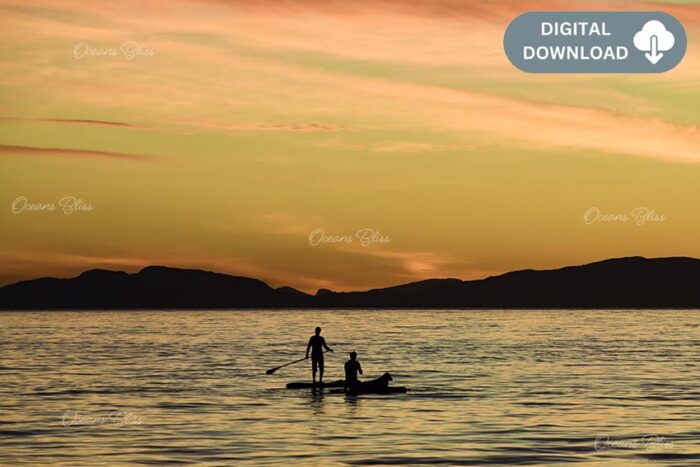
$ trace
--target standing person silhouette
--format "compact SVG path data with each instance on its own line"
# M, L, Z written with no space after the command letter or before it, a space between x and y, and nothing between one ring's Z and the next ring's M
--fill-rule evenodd
M306 351L306 358L309 359L309 350L311 350L313 383L315 386L316 382L316 378L317 368L319 371L319 382L322 386L324 371L324 358L323 351L324 347L328 352L333 352L333 350L327 346L324 338L320 335L321 331L320 327L315 327L315 333L309 340Z

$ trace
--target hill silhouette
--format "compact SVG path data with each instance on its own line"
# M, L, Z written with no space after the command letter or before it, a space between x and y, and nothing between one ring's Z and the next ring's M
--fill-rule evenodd
M180 269L161 266L149 266L134 274L97 269L90 270L70 279L44 278L24 281L0 288L0 309L186 309L199 308L214 309L237 308L700 308L700 259L679 257L647 259L640 257L627 257L551 270L520 270L480 280L464 281L457 279L431 279L398 286L358 292L335 292L326 290L310 295L288 287L273 288L260 280L193 269Z

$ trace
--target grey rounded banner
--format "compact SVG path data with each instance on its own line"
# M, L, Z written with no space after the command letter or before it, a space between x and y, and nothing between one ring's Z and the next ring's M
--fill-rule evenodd
M599 11L540 11L524 13L513 20L507 28L504 38L504 50L511 63L523 71L533 73L659 73L668 71L678 65L685 54L687 46L686 32L679 21L667 13L655 11L645 12Z

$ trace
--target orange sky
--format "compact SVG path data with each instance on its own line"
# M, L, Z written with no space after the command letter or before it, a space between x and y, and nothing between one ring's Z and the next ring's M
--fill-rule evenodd
M0 61L0 189L2 234L0 284L46 275L66 277L94 267L134 271L151 264L201 268L257 277L275 286L288 285L312 292L320 287L345 290L385 286L432 277L475 278L521 268L547 268L627 255L699 257L697 203L700 193L699 37L700 9L698 2L482 2L452 1L272 2L116 1L98 5L75 1L0 1ZM663 10L679 18L688 33L688 52L678 68L660 75L528 75L510 66L502 50L502 36L509 21L525 11L545 9L600 9ZM584 215L591 207L611 215L631 214L638 206L653 210L665 220L648 222L584 222ZM94 209L65 215L57 204L66 197L80 198ZM13 203L25 198L36 209L13 213ZM330 240L313 245L308 236L320 228ZM363 244L357 232L376 230L376 241ZM55 203L57 210L40 209Z

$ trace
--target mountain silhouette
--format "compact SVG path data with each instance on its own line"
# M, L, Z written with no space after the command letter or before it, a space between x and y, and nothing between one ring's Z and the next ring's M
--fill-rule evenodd
M335 292L323 289L312 295L287 287L273 288L260 280L200 270L150 266L134 274L98 269L89 270L71 279L43 278L20 282L0 288L0 309L186 309L263 308L628 308L700 308L700 259L679 257L647 259L640 257L627 257L551 270L520 270L480 280L432 279L391 287L358 292Z
M296 307L305 305L303 297L276 290L259 280L193 269L181 269L158 266L149 266L134 274L96 269L87 271L74 278L67 279L44 278L22 282L0 288L0 308L9 309L118 309L211 308L267 308Z

